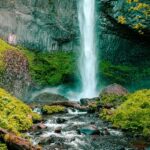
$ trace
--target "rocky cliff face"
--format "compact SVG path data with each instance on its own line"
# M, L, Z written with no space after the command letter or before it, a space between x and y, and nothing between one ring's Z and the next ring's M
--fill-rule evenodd
M141 1L121 0L102 0L99 5L100 6L99 8L100 16L98 28L99 33L98 38L99 36L99 44L101 52L102 58L106 59L116 64L116 63L127 64L127 63L134 64L147 60L149 60L150 52L149 53L150 43L150 25L149 23L150 15L148 15L150 11L150 2L146 0Z
M79 50L79 35L78 16L77 10L78 0L12 0L0 0L0 37L2 37L6 40L13 44L19 44L24 46L30 49L45 50L51 51L52 50ZM149 12L150 6L148 0L144 0L141 2L137 1L123 0L96 0L97 4L97 25L98 49L101 51L102 57L107 59L114 63L118 63L134 62L134 63L140 59L145 59L145 57L149 56L149 46L147 46L148 41L150 28L149 23Z
M78 30L75 30L78 28L77 23L77 0L21 0L0 0L0 37L2 37L6 40L9 40L10 43L16 44L20 44L31 49L46 50L75 50L77 43L77 34Z

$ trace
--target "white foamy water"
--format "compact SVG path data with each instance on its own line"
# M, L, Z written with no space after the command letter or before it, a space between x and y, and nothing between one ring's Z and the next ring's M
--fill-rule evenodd
M82 88L81 97L91 98L96 96L97 95L96 88L96 53L95 29L95 0L82 0L80 1L79 2L79 6L78 15L80 28L81 38L81 52L79 68L80 70L82 84Z
M88 113L86 112L82 112L78 110L74 109L76 110L68 109L68 113L72 115L83 115Z

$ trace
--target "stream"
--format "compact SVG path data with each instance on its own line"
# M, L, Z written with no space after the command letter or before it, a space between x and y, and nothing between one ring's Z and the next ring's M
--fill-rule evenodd
M76 110L70 109L68 109L68 112L64 114L57 114L50 116L45 116L44 119L43 125L46 128L42 129L37 129L39 130L29 132L28 135L32 140L33 144L38 144L42 146L44 150L98 150L135 150L131 148L130 147L130 138L127 137L120 131L113 129L111 125L105 122L98 118L99 117L95 114L91 114L84 112L80 112ZM91 134L91 125L96 131L100 131L100 133L95 132L95 134Z

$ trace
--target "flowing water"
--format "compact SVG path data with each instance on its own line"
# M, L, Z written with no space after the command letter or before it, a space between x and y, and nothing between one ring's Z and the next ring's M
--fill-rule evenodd
M80 30L81 36L81 47L80 62L79 67L81 76L82 88L81 97L91 98L96 96L96 58L95 33L95 0L81 0L79 3L78 15L79 21Z
M29 135L34 144L38 144L42 146L44 150L97 150L133 150L135 149L130 149L130 144L129 144L131 139L124 135L124 133L120 131L112 129L110 124L103 122L100 118L99 120L95 114L89 114L85 112L81 112L77 110L70 109L69 108L68 113L62 114L57 114L50 116L43 116L45 121L42 123L48 128L34 130L27 134ZM91 124L95 126L100 132L100 135L90 135L88 131L85 131L88 133L79 133L78 130L86 129L86 130L90 129ZM58 118L60 119L64 119L65 121L61 123L57 122ZM59 128L61 128L61 133L56 133L55 130Z

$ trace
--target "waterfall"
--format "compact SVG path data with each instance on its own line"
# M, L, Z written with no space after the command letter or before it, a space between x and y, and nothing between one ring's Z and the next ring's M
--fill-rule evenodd
M96 95L96 54L95 28L95 0L80 0L79 3L78 15L80 30L81 38L81 42L80 59L79 68L81 76L82 88L81 96L79 97L90 98L95 97Z

